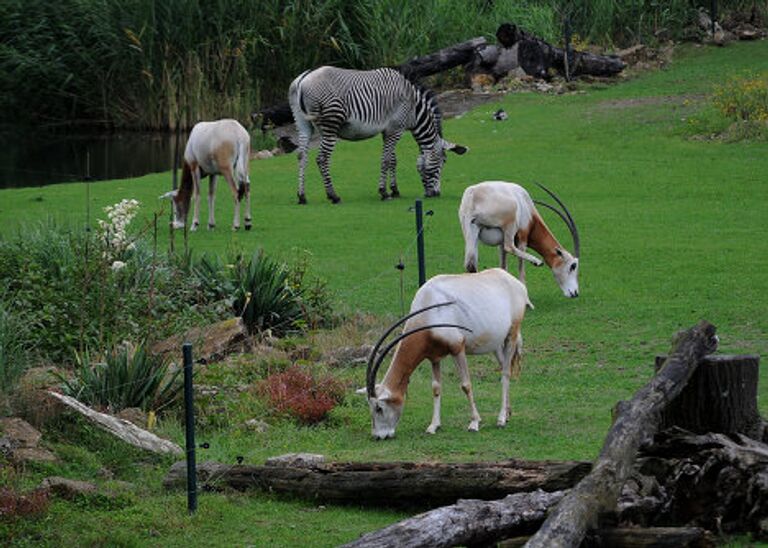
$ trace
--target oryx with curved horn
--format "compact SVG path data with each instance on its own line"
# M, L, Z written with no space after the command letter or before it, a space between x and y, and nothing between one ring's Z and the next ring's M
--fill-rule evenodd
M561 200L550 190L538 183L540 187L552 197L562 210L542 201L532 200L528 192L518 184L500 181L485 181L466 188L459 207L459 217L465 242L465 269L469 272L477 271L478 240L488 245L499 246L501 268L506 269L506 254L511 253L518 257L518 274L521 281L525 283L524 261L528 261L537 266L542 266L542 260L526 252L528 246L540 254L546 264L550 267L557 282L566 297L577 297L579 293L578 275L580 251L580 242L578 230L571 214ZM534 203L552 210L562 218L572 235L574 246L573 256L559 243L535 207Z
M410 313L393 324L378 341L368 359L366 390L372 418L372 434L376 439L392 438L403 410L406 391L412 373L425 358L432 363L433 416L426 433L435 433L441 424L440 416L441 384L440 360L450 354L456 363L463 390L469 401L471 412L470 431L478 431L481 419L474 401L466 355L494 353L502 369L502 401L497 424L504 427L509 417L509 382L512 375L518 378L521 368L522 338L521 327L526 307L532 307L525 286L503 269L494 268L479 273L435 276L419 289L413 300ZM394 356L381 384L376 384L377 373L388 352L396 345ZM384 340L404 322L403 332L379 352Z

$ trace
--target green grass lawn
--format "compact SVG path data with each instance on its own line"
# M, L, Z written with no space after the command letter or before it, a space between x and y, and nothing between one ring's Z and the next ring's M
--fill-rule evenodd
M655 354L668 352L672 334L705 318L718 326L722 352L768 354L768 181L766 143L723 144L685 139L686 120L696 113L713 84L743 71L767 66L768 42L730 44L726 49L682 47L669 68L609 87L585 87L582 93L559 96L512 94L444 124L446 138L471 147L467 156L449 158L443 173L442 197L424 202L429 211L425 233L428 275L462 271L463 244L456 211L464 188L482 180L498 179L522 183L538 198L535 180L558 192L574 215L582 236L581 297L564 299L548 270L528 267L529 294L535 306L522 325L526 350L522 378L512 386L512 417L505 430L494 426L501 394L494 360L469 358L483 424L480 433L467 433L468 410L449 359L444 380L443 428L435 437L424 434L432 410L428 366L417 370L396 439L377 443L370 440L368 411L364 399L350 395L328 426L304 429L277 423L265 434L246 434L237 429L202 433L212 446L201 458L233 463L238 454L254 464L279 453L311 450L339 460L399 460L594 459L609 426L611 406L629 397L650 378ZM314 161L307 171L307 206L296 206L296 158L292 155L251 163L254 231L230 232L232 201L225 183L218 186L217 231L191 233L187 244L197 254L259 249L289 261L308 251L313 272L327 281L339 309L394 316L410 303L417 282L414 219L408 209L423 193L415 168L415 146L409 136L398 147L401 199L380 203L377 192L381 140L338 144L331 168L342 205L328 204ZM198 516L185 517L183 494L164 494L158 484L167 462L155 463L138 500L127 509L116 511L57 503L42 523L20 528L16 543L110 545L105 530L115 535L115 545L335 545L401 518L403 514L386 510L326 507L260 495L202 495ZM167 220L168 206L156 198L171 186L169 173L128 180L0 191L0 231L5 235L47 216L84 225L103 215L101 208L125 198L140 199L145 223L158 211ZM565 247L572 248L564 224L544 213ZM768 378L761 373L760 409L768 411ZM481 266L496 266L496 250L481 249ZM507 122L492 122L490 114L501 106L510 114ZM400 274L394 267L401 258L405 262L403 305ZM182 430L170 424L166 431L182 443ZM344 372L364 384L364 371Z

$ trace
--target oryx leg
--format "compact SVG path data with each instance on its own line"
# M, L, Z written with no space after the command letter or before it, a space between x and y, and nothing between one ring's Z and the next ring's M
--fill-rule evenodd
M440 428L441 424L440 412L441 404L441 380L440 361L436 360L432 362L432 382L433 404L433 413L432 420L429 426L426 430L427 433L434 434Z
M251 230L252 226L251 203L250 185L250 181L247 180L240 183L244 186L244 190L245 208L246 208L244 220L244 227L246 231Z
M477 272L478 266L478 243L480 231L480 227L469 218L460 218L461 226L465 244L465 248L464 267L467 272Z
M507 253L505 249L504 245L499 245L500 268L501 268L506 271L507 269Z
M518 248L515 243L515 237L518 231L513 227L504 230L504 246L506 251L513 254L519 258L519 259L526 260L532 263L536 266L540 266L544 263L540 259Z
M471 420L468 427L468 431L478 431L481 418L475 404L469 373L467 361L465 352L463 350L453 357L459 374L462 390L467 397L470 405Z
M396 155L395 150L398 142L402 135L402 130L397 130L391 133L385 131L383 134L383 148L379 186L379 190L382 200L390 198L396 198L400 196L396 181ZM388 176L391 192L389 195L386 189Z
M509 391L510 379L513 374L518 377L520 373L522 342L522 338L520 328L520 322L513 325L505 341L503 348L499 349L495 352L496 357L501 367L502 375L501 381L502 387L502 394L501 407L497 421L497 425L501 427L505 426L510 416L510 404Z
M518 279L525 285L525 262L522 258L518 258ZM518 241L518 248L525 252L527 248L527 241Z
M221 173L228 183L233 196L234 205L233 230L239 230L240 226L240 198L238 188L231 167L227 166L228 167L222 167Z
M200 198L201 172L199 166L195 166L191 171L193 187L192 190L192 198L194 203L193 210L193 220L190 230L195 231L199 226L199 218Z
M215 197L217 177L215 174L209 175L208 203L208 229L211 230L215 228Z

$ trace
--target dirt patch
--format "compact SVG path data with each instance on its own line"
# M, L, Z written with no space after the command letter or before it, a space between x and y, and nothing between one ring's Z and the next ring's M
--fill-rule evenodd
M603 101L596 107L603 110L626 109L647 106L676 105L686 105L702 101L706 95L692 95L672 95L662 96L642 97Z

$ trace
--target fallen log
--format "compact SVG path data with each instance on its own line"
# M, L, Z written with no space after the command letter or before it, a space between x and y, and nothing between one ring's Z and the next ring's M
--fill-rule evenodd
M477 37L466 41L452 45L429 54L413 58L394 67L412 81L417 81L425 77L459 66L465 65L472 61L478 48L482 47L488 43L484 37ZM252 121L259 126L262 131L272 128L295 123L289 104L284 103L263 108L251 114Z
M582 548L623 547L630 548L714 548L716 544L714 535L705 529L698 527L658 527L654 528L608 528L592 531L585 539Z
M85 417L91 422L102 429L133 446L156 453L178 455L184 454L181 447L174 443L140 428L126 420L93 410L74 398L48 390L49 394Z
M204 489L218 489L228 487L239 490L256 489L329 502L352 502L358 504L382 506L408 506L426 508L455 503L459 498L494 500L511 494L538 490L555 491L570 488L590 471L590 463L575 461L528 461L512 460L502 462L478 463L313 463L305 465L280 466L230 465L208 462L198 465L198 481ZM183 487L186 481L186 465L182 460L172 466L162 483L168 488Z
M661 410L671 402L683 389L703 357L716 349L717 343L714 325L703 321L678 335L667 360L651 381L638 391L629 402L621 402L613 425L609 431L602 449L590 473L569 492L549 516L537 533L525 545L532 548L579 546L588 529L596 527L599 514L613 510L623 485L633 470L634 461L641 443L652 438L656 430Z
M558 48L510 23L503 23L496 32L500 45L490 44L478 48L478 54L469 69L470 73L477 72L485 72L493 75L497 79L505 75L514 66L510 64L508 51L513 53L518 65L526 74L539 78L548 78L549 69L554 69L566 76L566 55L565 50ZM570 77L581 75L602 76L614 76L626 68L626 64L616 56L597 55L586 52L572 50L568 57L568 73Z
M366 534L357 540L344 545L345 548L382 548L395 546L422 547L480 546L495 542L499 538L528 534L544 520L547 510L559 501L563 496L563 491L549 493L539 490L532 493L521 493L508 496L501 500L492 501L472 500L460 500L454 505L443 507L415 516L374 532Z

